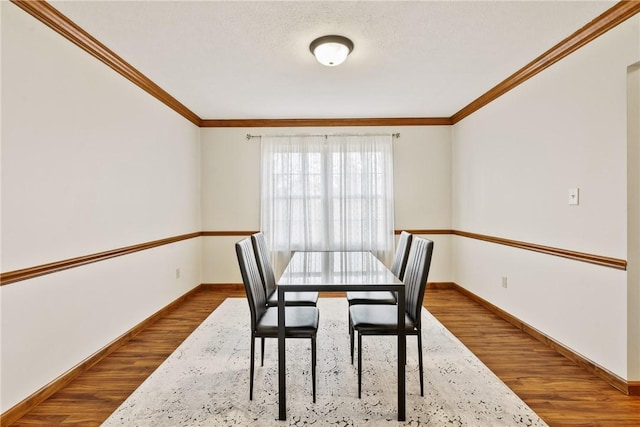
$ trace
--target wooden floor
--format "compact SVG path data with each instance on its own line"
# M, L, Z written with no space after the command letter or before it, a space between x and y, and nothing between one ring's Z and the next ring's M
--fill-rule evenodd
M640 397L625 395L499 318L465 296L452 289L428 289L425 296L425 306L496 374L551 426L640 426ZM170 313L147 328L122 347L16 422L11 426L45 426L68 425L95 426L104 421L227 296L245 296L241 291L220 291L210 287L202 287Z

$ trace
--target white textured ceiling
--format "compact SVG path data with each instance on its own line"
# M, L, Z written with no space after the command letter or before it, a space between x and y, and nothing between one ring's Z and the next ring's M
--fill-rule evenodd
M610 1L361 1L346 2L324 1L50 1L52 5L144 74L203 119L365 118L388 117L449 117L491 88L615 4ZM326 34L344 35L354 41L354 50L345 63L337 67L324 67L316 62L307 47L313 39Z

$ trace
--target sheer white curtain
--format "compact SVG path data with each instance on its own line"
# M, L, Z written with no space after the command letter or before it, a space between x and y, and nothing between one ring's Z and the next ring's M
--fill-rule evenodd
M388 263L393 254L394 245L392 136L388 135L362 135L329 136L262 136L261 227L273 256L274 270L277 276L281 274L293 251L309 250L371 250L381 261Z

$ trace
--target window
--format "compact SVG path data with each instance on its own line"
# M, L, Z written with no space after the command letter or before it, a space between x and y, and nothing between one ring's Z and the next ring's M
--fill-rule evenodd
M274 264L277 275L289 259L291 251L306 250L370 250L383 261L387 261L393 252L393 178L392 140L390 135L377 136L266 136L262 138L261 228L271 249L275 254Z

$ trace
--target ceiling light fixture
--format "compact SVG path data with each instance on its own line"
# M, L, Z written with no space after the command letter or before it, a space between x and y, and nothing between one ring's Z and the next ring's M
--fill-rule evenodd
M346 37L335 35L327 35L315 39L309 46L311 52L322 65L329 66L337 66L344 62L352 50L354 46L352 41Z

